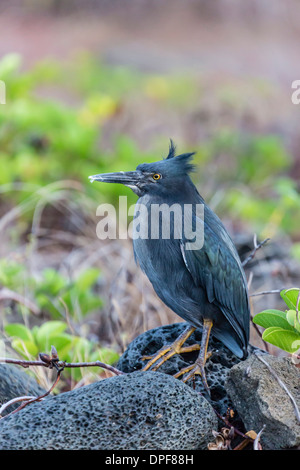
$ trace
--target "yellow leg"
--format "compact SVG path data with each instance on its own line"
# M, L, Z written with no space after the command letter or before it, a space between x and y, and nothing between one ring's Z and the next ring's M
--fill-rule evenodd
M210 357L211 353L207 353L209 338L211 330L213 324L212 320L204 319L203 324L203 330L201 344L200 352L198 357L196 361L193 365L187 367L179 371L179 372L173 376L177 378L187 373L187 376L183 378L184 383L197 374L201 374L203 384L208 393L210 393L206 378L205 370L204 368L207 358Z
M155 371L165 362L174 355L194 351L200 349L200 345L196 344L190 346L182 347L184 343L191 335L195 331L195 327L190 326L184 330L182 334L176 339L176 341L169 345L167 345L160 349L155 355L151 356L143 356L142 359L145 360L149 359L149 361L142 370L145 371L149 370L151 367L151 370Z

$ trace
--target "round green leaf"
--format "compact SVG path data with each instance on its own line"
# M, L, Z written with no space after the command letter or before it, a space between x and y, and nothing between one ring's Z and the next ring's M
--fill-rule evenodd
M294 310L288 310L286 314L287 321L288 321L290 325L292 325L300 334L300 324L298 319L297 312Z
M299 288L289 288L291 289L286 289L281 291L280 294L282 298L285 302L289 309L296 310L298 296L299 294Z
M38 354L38 349L35 343L31 341L22 340L17 338L18 339L13 340L12 343L12 347L20 354L27 359L29 355L30 356L36 357Z
M288 330L277 327L271 327L266 329L262 335L262 339L274 345L287 352L292 353L296 352L300 347L300 334L295 331Z
M96 268L90 268L88 269L87 269L81 273L76 281L76 286L79 291L80 289L80 292L84 292L92 287L100 276L100 270Z
M278 310L273 309L269 309L259 313L253 318L253 322L265 328L274 327L279 327L284 329L293 331L294 329L292 325L287 321L285 313Z
M37 331L35 335L35 338L38 345L41 350L48 350L51 345L50 340L50 338L54 337L60 334L66 330L67 326L68 325L64 322L58 321L48 321L43 324Z
M5 332L11 337L15 337L20 339L24 341L30 341L34 342L33 336L31 332L25 325L17 323L13 323L11 324L7 324L4 328Z
M55 335L51 335L48 339L48 343L50 347L47 349L50 350L52 344L56 349L60 360L66 360L69 352L72 347L73 341L72 336L65 333L61 334Z

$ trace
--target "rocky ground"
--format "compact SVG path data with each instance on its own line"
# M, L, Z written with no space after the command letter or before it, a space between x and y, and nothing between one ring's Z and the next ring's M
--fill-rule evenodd
M211 398L204 391L200 377L188 384L172 377L173 373L193 362L193 354L174 356L157 371L141 372L142 362L139 358L145 354L151 354L164 344L173 340L187 324L180 323L174 325L156 328L135 339L121 358L118 367L126 373L48 398L41 402L36 402L17 412L0 420L0 449L85 449L136 450L140 449L173 450L202 450L218 445L213 441L224 424L224 419L240 433L263 430L260 441L263 449L287 449L300 447L300 424L299 419L300 393L300 371L288 358L277 358L255 348L249 347L250 355L246 361L239 361L220 343L211 338L209 348L214 352L207 363L207 378L211 393ZM42 393L38 385L13 366L1 366L1 400L5 402L17 395ZM201 339L201 331L197 329L190 342Z

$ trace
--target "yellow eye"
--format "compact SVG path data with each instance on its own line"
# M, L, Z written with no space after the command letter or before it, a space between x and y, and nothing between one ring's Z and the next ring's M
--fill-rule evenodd
M161 176L160 174L154 174L153 173L152 178L157 181L158 180L162 177Z

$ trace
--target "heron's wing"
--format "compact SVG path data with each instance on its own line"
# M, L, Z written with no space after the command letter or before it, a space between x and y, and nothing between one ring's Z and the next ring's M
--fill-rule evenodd
M243 343L247 346L249 337L249 319L250 317L247 284L244 272L238 255L235 247L229 235L218 217L206 206L204 216L204 221L193 216L196 228L196 234L201 240L201 235L200 231L204 231L204 240L202 248L196 249L190 249L186 239L181 240L181 250L186 266L190 273L196 285L199 285L206 290L208 301L217 305L240 337Z

